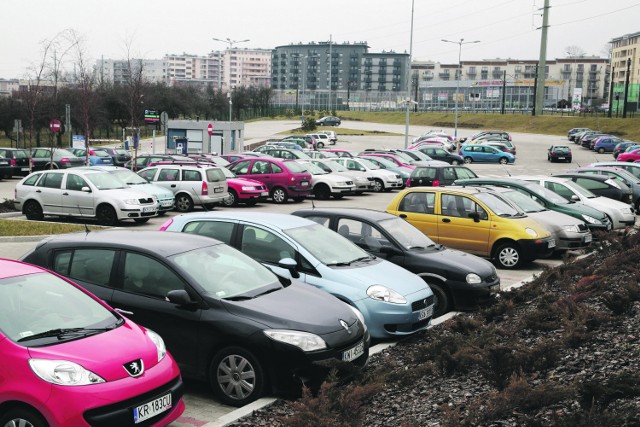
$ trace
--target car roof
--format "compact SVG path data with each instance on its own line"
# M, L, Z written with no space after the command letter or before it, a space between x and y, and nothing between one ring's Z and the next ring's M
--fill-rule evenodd
M191 220L202 219L224 219L232 221L239 220L261 224L277 228L288 229L300 227L315 224L315 222L299 217L288 214L278 213L254 212L238 212L237 210L232 212L194 212L185 214L177 215L174 220L181 218L188 218Z
M570 181L570 179L569 178L565 178L554 176L547 176L539 175L541 176L527 175L521 175L517 176L514 176L514 178L522 180L544 180L554 182L563 182Z
M51 236L42 240L38 247L43 244L78 243L96 244L105 247L114 247L149 251L165 256L169 256L199 248L222 243L208 237L185 233L176 233L176 235L168 235L166 231L144 230L104 230L98 231L70 233Z
M44 269L37 266L33 265L10 259L0 258L0 279L19 276L27 274L37 273L45 271Z
M475 194L491 192L491 189L479 186L464 186L452 185L454 186L438 187L411 187L404 190L400 193L405 192L431 192L454 193L461 193L473 195Z
M553 176L569 178L573 178L576 177L596 180L599 181L605 181L611 178L607 175L597 174L586 174L575 172L568 172L566 173L562 173L551 175Z
M380 211L372 209L358 208L306 208L298 210L294 213L298 212L308 214L316 213L320 214L342 216L348 216L361 218L376 222L382 220L392 218L399 218L396 216L388 213L384 211Z
M124 167L112 165L98 165L94 166L80 166L67 169L71 171L84 170L89 170L104 171L109 172L121 170L129 170L130 172L130 169Z

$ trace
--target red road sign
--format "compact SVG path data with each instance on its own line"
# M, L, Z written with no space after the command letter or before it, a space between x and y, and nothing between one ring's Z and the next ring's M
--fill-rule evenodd
M208 126L208 134L211 136L213 133L213 127L211 123Z
M50 125L49 126L51 131L54 132L59 132L61 129L61 123L59 120L55 119L50 121Z

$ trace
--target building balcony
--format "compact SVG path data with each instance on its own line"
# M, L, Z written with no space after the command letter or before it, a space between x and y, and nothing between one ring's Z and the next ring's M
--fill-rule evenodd
M494 70L492 73L492 77L496 79L498 78L502 78L503 76L503 71L499 70Z

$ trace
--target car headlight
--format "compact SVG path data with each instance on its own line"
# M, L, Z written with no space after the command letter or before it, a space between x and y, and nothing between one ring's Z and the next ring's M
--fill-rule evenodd
M157 349L158 362L160 362L165 356L167 352L165 344L162 338L158 334L151 330L145 328L147 332L147 335L150 339L155 345Z
M364 318L364 317L360 311L356 308L348 304L347 305L354 313L360 322L364 325L364 326L366 330L366 324Z
M584 220L592 224L602 224L600 223L602 222L595 218L585 214L580 215L582 216Z
M400 294L391 289L381 285L373 285L368 288L366 292L369 297L376 300L398 304L406 304L407 302L405 298Z
M631 208L624 208L620 209L620 211L621 213L627 215L625 214L630 214L632 213Z
M133 205L137 205L139 204L139 200L137 199L127 199L123 201L125 202L123 203Z
M306 352L325 349L327 347L325 341L317 335L301 331L281 330L274 329L263 331L266 336L276 341L292 345L297 347Z
M482 282L482 280L479 275L478 275L474 273L468 273L466 277L466 282L469 284L478 284Z
M531 236L532 237L537 237L538 235L536 231L532 229L527 227L526 229L525 227L525 232Z
M566 232L576 232L576 233L580 231L577 225L564 225L563 228Z
M242 190L245 191L252 191L256 189L255 186L242 186Z
M104 379L74 362L64 360L30 359L29 364L34 373L43 380L49 383L66 386L78 386L95 384L100 383L105 383Z

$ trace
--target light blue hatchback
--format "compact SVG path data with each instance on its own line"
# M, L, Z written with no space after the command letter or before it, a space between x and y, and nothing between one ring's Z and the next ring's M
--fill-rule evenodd
M462 145L459 153L463 158L464 163L483 162L506 164L515 162L515 156L508 152L500 150L492 146L479 144Z
M308 219L286 214L239 212L232 213L218 212L196 212L175 216L162 225L161 230L199 234L217 239L238 249L269 267L277 274L286 278L293 277L324 290L355 307L362 313L371 336L378 339L411 334L428 327L432 320L434 299L432 291L422 278L394 264L371 255L341 235Z

